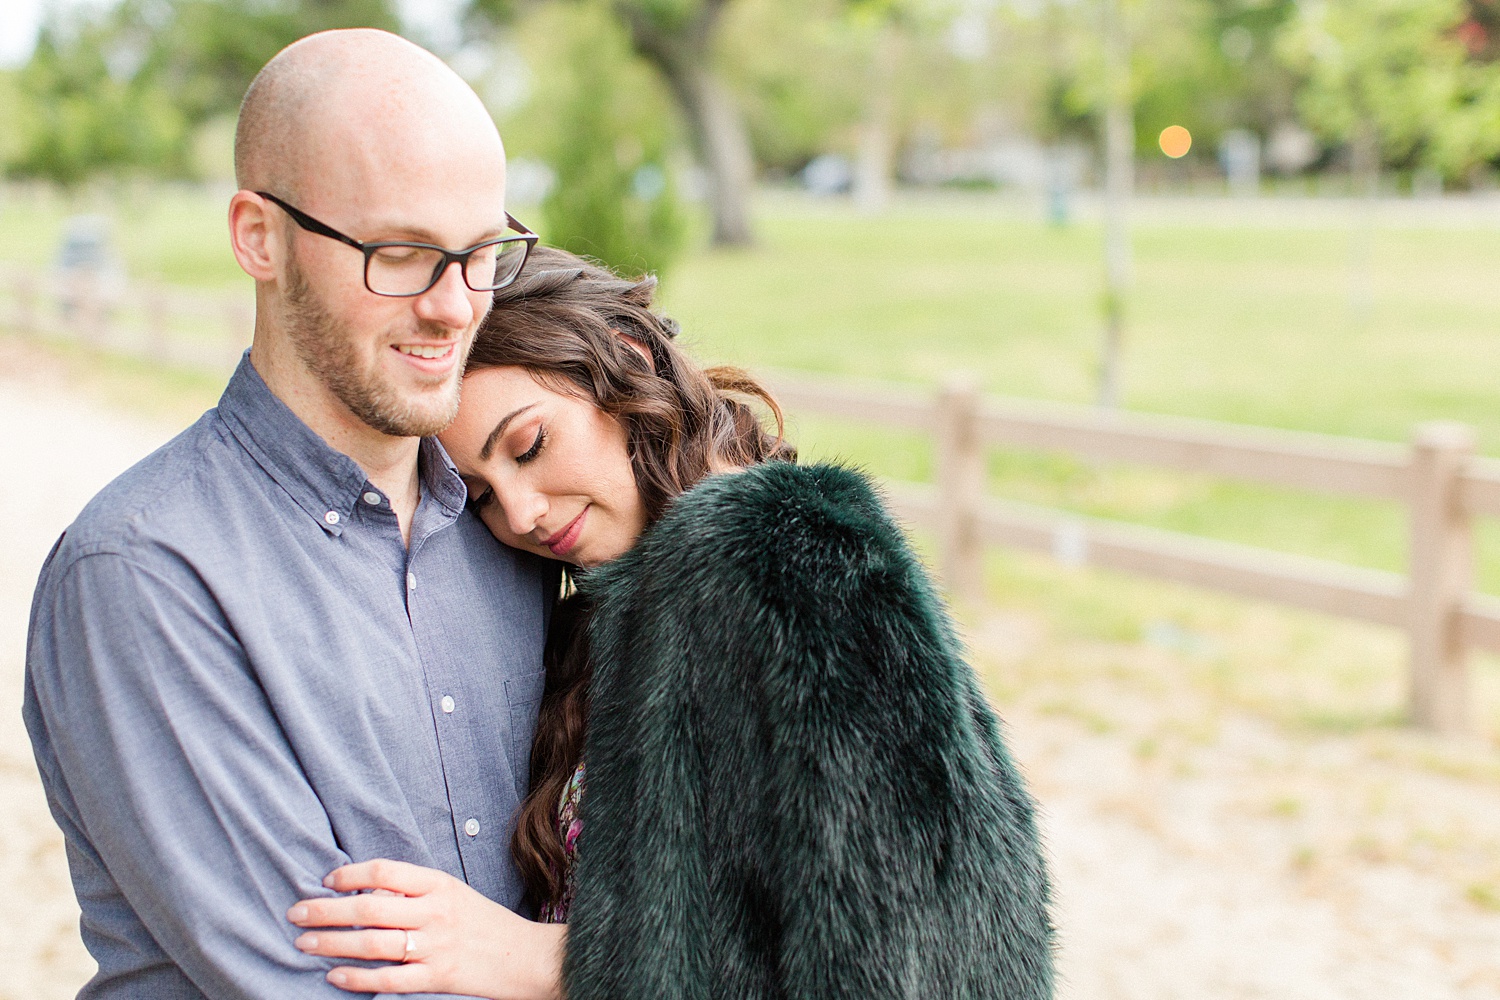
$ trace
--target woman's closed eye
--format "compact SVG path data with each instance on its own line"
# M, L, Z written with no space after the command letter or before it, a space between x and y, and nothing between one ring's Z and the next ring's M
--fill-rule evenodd
M467 502L470 508L477 511L486 507L495 500L494 488L486 486L477 495L471 486L469 492L469 497Z
M533 442L526 452L516 457L515 461L520 465L524 465L535 459L544 447L546 440L546 430L544 426L538 428L536 436Z

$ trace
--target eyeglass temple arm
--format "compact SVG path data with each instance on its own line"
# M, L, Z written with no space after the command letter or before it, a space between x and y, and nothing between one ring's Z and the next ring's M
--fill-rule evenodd
M256 193L282 208L299 226L313 233L331 238L364 252L366 249L365 244L336 230L276 196L267 192L259 191Z
M506 214L508 226L515 232L526 235L537 235L536 233L517 220L514 216L507 212Z

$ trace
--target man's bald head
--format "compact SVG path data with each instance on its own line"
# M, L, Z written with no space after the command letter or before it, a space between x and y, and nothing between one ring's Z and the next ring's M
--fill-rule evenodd
M414 152L443 156L449 139L456 140L454 154L491 152L503 167L503 149L491 118L472 89L437 57L397 35L373 29L347 29L322 32L299 40L281 51L257 74L242 103L235 138L235 169L241 189L274 191L288 198L302 198L312 180L327 176L328 167L351 155L372 156L379 160Z

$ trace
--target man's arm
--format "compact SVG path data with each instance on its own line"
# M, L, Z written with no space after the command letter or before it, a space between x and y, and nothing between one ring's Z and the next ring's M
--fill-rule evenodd
M297 951L284 912L298 898L328 894L320 879L350 859L339 849L326 812L303 772L242 649L211 595L187 566L176 562L156 570L115 553L88 554L45 575L29 641L28 668L56 767L77 824L156 943L202 993L216 1000L346 996L323 979L332 962Z

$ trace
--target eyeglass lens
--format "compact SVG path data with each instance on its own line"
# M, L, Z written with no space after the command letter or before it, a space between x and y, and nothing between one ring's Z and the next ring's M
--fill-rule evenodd
M425 247L405 245L379 247L369 254L366 267L366 279L369 289L379 294L402 296L420 294L438 281L447 259L441 252ZM524 241L516 240L489 244L476 249L466 259L463 278L469 287L478 291L490 291L504 286L513 280L525 260L527 246Z

